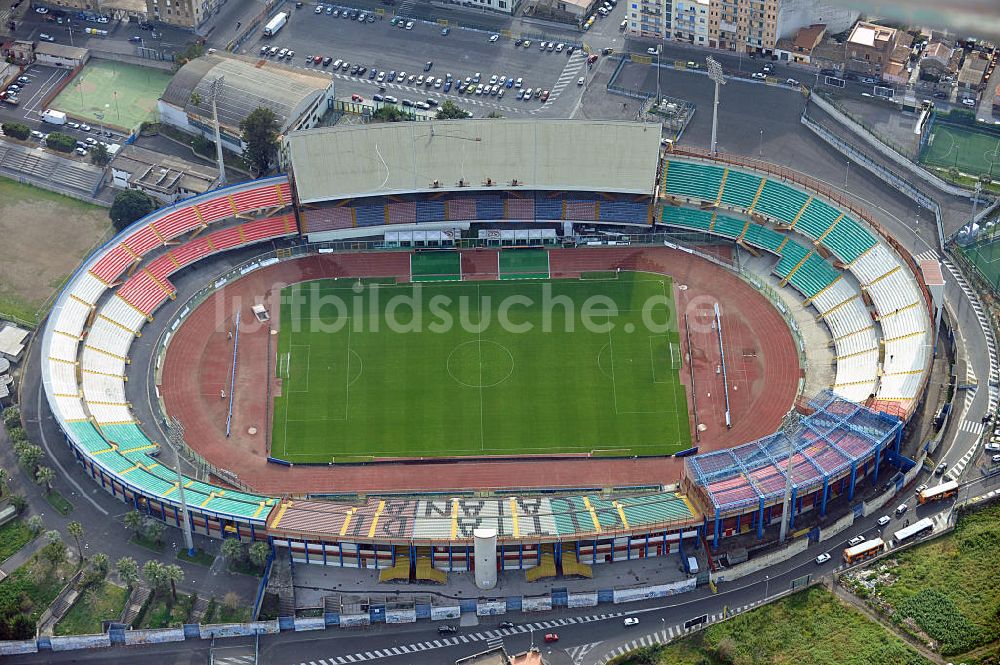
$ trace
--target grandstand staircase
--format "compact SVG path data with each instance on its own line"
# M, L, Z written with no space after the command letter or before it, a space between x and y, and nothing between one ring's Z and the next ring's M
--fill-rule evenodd
M151 589L141 584L137 584L132 590L130 594L127 602L119 618L119 622L126 625L131 625L135 620L151 594Z
M556 569L554 553L554 548L552 544L545 544L542 547L538 566L528 569L525 574L527 582L534 582L546 579L555 578L558 574Z
M187 623L201 623L201 620L205 617L210 603L209 599L199 595L196 599L192 607Z
M407 582L411 580L411 565L408 547L402 546L394 547L395 563L392 567L379 569L379 583L400 581Z
M567 577L572 576L590 579L593 577L592 566L578 561L575 552L571 551L563 551L561 558L561 572L562 576Z
M271 573L267 586L266 591L277 595L279 599L279 616L295 616L295 598L290 556L288 548L276 548L276 553L272 564Z
M442 584L447 583L447 573L433 568L431 547L419 547L417 550L417 557L415 569L415 580L419 582L426 581Z

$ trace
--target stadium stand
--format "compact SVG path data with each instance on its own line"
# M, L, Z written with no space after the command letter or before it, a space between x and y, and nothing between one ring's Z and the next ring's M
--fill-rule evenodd
M813 413L802 417L800 427L790 435L780 432L734 448L696 455L685 460L686 474L682 484L695 504L703 509L711 525L709 530L715 547L722 535L731 535L745 529L756 529L759 538L769 522L780 519L789 449L793 449L792 472L792 512L789 528L793 528L795 518L805 510L817 509L822 517L830 498L843 494L853 497L858 480L867 477L876 478L878 467L891 447L898 452L903 424L899 419L879 413L845 400L829 392L825 392L810 402Z

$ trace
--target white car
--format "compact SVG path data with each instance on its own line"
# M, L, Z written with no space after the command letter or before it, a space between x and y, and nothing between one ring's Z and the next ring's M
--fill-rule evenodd
M556 53L557 52L562 52L566 46L562 43L558 43L555 48Z
M884 515L877 520L877 523L879 527L883 527L888 524L891 520L891 519L888 515Z
M38 36L39 39L43 41L49 42L53 42L56 40L52 36L46 33L40 33Z
M288 52L287 48L282 48L278 51L277 56L279 58L284 58Z
M499 34L492 34L489 39L489 43L494 43L498 41L500 36Z
M99 16L96 21L97 23L101 24L105 24L109 23L110 19L108 17L104 16Z
M623 624L625 627L634 626L639 624L639 619L636 617L628 617L624 619Z
M848 545L852 547L859 544L865 542L865 536L861 535L857 535L848 541Z
M975 107L976 103L975 99L969 98L964 98L961 103L965 106L970 107Z
M414 22L412 21L408 21L405 26L406 31L407 30L412 30L414 26Z
M585 82L585 77L582 76L578 78L577 83L578 86L583 86Z
M47 14L49 10L47 8L43 7L39 7L34 11L39 14Z
M816 557L815 561L818 566L825 563L831 559L831 555L828 553L824 553Z
M647 49L647 54L654 55L658 54L657 53L657 49L654 47L650 47L648 48Z
M522 88L523 82L523 78L519 77L515 80L514 87L518 88Z
M767 74L766 74L762 72L754 72L751 76L755 79L764 80L767 78Z
M799 81L793 78L787 78L785 82L786 85L796 87L800 85Z

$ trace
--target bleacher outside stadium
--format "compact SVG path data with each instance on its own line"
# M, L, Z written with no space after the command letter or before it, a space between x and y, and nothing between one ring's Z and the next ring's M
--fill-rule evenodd
M792 516L823 506L832 495L852 493L858 479L874 474L889 449L899 444L900 420L881 411L908 418L928 378L931 336L926 292L909 257L865 215L801 179L762 163L712 164L705 155L672 155L660 164L662 195L672 197L664 206L639 193L601 197L597 194L507 191L407 194L300 205L292 199L294 180L282 175L220 189L164 208L135 223L89 257L70 278L57 300L42 335L43 381L49 405L81 465L104 489L143 511L178 526L181 518L176 473L156 461L157 446L135 421L124 392L130 344L163 303L176 294L168 276L211 254L264 241L310 233L315 211L348 208L354 225L362 208L388 228L405 205L416 215L421 202L442 213L428 213L427 221L476 220L480 206L507 221L581 221L619 224L618 215L602 216L608 202L634 204L638 225L666 224L716 235L781 256L774 271L819 310L837 343L837 383L815 403L795 444L798 490ZM504 567L546 567L557 559L567 566L666 553L684 537L724 537L752 525L760 530L771 519L776 481L783 483L782 434L734 449L689 457L682 495L672 490L610 494L584 491L570 496L478 498L368 497L363 503L272 497L183 477L190 522L196 531L213 536L268 539L291 548L296 559L335 565L395 568L398 557L434 569L467 570L472 525L497 526ZM532 218L511 202L531 200ZM874 306L876 327L855 281ZM721 208L742 215L743 219L717 214Z

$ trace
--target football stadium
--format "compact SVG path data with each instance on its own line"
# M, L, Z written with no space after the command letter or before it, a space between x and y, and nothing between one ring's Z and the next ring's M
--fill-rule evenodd
M91 254L66 283L43 330L42 375L48 403L78 461L101 487L148 515L216 537L269 541L297 562L380 569L380 579L444 582L449 572L473 571L473 545L492 547L498 570L526 570L529 579L590 574L594 564L675 553L748 533L758 538L779 521L788 485L792 527L896 473L902 433L926 386L933 354L931 303L920 266L858 206L817 180L770 162L661 146L659 127L630 122L490 119L312 129L283 138L284 173L211 191L152 212ZM826 368L808 367L790 306L829 329L833 362ZM744 253L768 262L778 294L738 263ZM183 476L157 458L166 445L195 464L199 473ZM808 395L804 387L820 368L829 380Z

